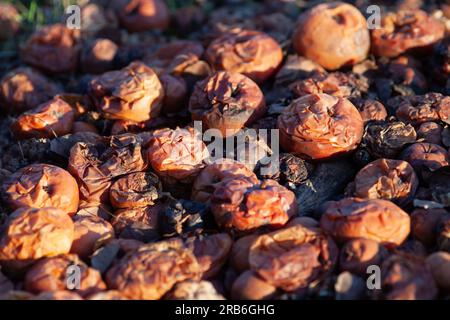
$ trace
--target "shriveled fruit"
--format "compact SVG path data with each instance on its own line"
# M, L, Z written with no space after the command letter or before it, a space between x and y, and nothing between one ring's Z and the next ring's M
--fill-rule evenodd
M423 175L424 173L437 170L442 167L449 165L449 156L446 150L441 146L428 143L415 143L404 150L400 156L404 160L410 163L411 165L418 173Z
M384 261L381 267L381 289L380 294L382 299L391 300L430 300L437 298L438 290L435 281L428 267L423 259L414 256L402 255L392 255Z
M75 119L75 110L67 103L61 99L56 98L28 111L19 116L11 126L14 137L18 140L33 138L53 138L70 133Z
M357 100L351 100L357 108L365 124L370 121L382 121L386 119L387 113L386 109L382 103L376 100L366 99L361 99Z
M291 90L295 97L301 97L310 94L327 94L343 98L360 98L363 90L369 89L363 85L354 74L349 74L338 72L334 72L332 73L316 73L307 79L295 81L289 85L289 89Z
M35 108L41 104L46 102L62 91L61 87L51 79L45 77L44 75L33 69L28 67L21 67L12 70L3 77L0 82L0 101L3 108L12 113L20 113L27 110Z
M92 74L100 74L108 71L114 69L114 58L118 50L118 46L112 41L108 39L104 39L100 38L95 40L87 46L83 48L80 58L80 64L82 69L85 73Z
M443 130L444 130L442 126L435 122L425 122L423 123L422 123L417 131L417 135L419 139L423 139L423 142L441 145L443 141L442 138L443 134Z
M252 182L257 183L258 181L257 176L243 164L239 162L225 158L223 159L219 159L208 165L201 171L194 182L191 198L195 201L209 203L211 196L214 192L215 189L220 182L226 179L234 177L243 176L250 178Z
M197 279L201 273L196 259L192 253L186 249L181 249L167 248L164 250L144 250L129 254L122 259L109 270L106 275L106 281L109 288L119 290L128 297L132 299L144 299L146 300L159 299L173 287L176 283L190 279Z
M103 202L107 202L109 197L109 189L113 178L123 175L144 170L147 166L147 160L143 153L142 139L138 136L130 134L125 134L101 139L96 143L92 143L78 142L71 148L68 167L69 172L76 178L79 186L80 194L80 198L86 201L96 203Z
M352 5L341 2L334 2L330 3L322 4L317 5L300 15L293 38L293 45L298 54L302 55L318 63L325 68L333 70L338 69L343 66L355 64L365 59L369 51L370 43L370 37L366 20L359 10Z
M402 122L377 122L367 125L363 138L362 144L373 157L380 158L387 158L392 159L396 158L403 149L409 144L416 142L417 138L416 132L413 126L409 124L407 125Z
M71 289L68 285L69 283L68 277L73 271L70 270L71 267L76 267L79 275L79 287L74 291L82 296L87 296L107 288L101 277L100 273L96 270L87 266L86 264L79 259L77 255L70 254L53 257L45 258L32 266L26 275L24 283L26 290L36 294L47 291L53 291Z
M133 208L149 206L154 204L159 197L162 190L161 184L157 176L150 172L135 172L120 178L113 183L110 190L110 199L112 206L118 209L125 208Z
M428 83L426 78L421 71L422 67L421 63L417 60L410 56L402 55L397 58L390 61L388 67L387 72L387 76L393 81L394 85L393 90L398 90L401 94L402 89L411 90L416 93L420 93L425 92L428 88Z
M344 271L348 271L354 274L363 276L367 274L367 268L372 265L380 265L383 259L387 254L384 248L376 241L367 239L354 239L345 243L340 252L340 257L339 261L340 269Z
M319 159L326 158L355 149L361 140L363 133L363 121L357 109L351 102L346 99L334 97L326 94L310 94L302 97L293 101L290 106L284 109L279 117L277 122L280 133L280 144L286 150L300 157L312 159Z
M197 83L189 101L189 111L191 112L193 120L201 120L205 129L218 129L222 134L224 138L233 135L243 127L251 124L263 116L266 111L266 106L264 96L257 84L245 76L238 73L226 72L218 72L203 81Z
M76 29L71 29L62 24L55 24L46 26L32 34L22 49L22 57L25 62L43 70L47 72L56 73L60 73L74 71L77 66L80 50L80 30Z
M286 291L294 291L298 289L307 287L311 282L332 271L337 260L338 250L333 240L318 228L306 227L299 225L295 225L268 234L259 236L253 243L250 250L249 261L250 269L267 282Z
M355 178L355 189L354 196L369 199L381 199L390 200L401 206L408 204L412 200L419 185L419 181L412 167L408 162L400 160L383 159L379 159L370 163L358 172Z
M257 83L262 83L276 72L283 58L283 54L280 46L273 38L262 32L249 30L239 30L241 31L226 33L212 41L206 51L206 58L215 70L222 70L240 73L247 76Z
M169 185L173 185L179 182L185 183L189 183L193 181L201 170L205 165L205 160L209 158L209 153L204 143L200 137L200 133L196 131L191 127L184 128L155 130L151 138L148 149L148 158L151 165L157 175L161 178L163 182Z
M203 273L202 278L207 279L211 278L217 275L227 260L230 252L233 241L229 235L225 233L216 234L196 237L189 238L186 240L186 244L192 251L197 259L199 266Z
M429 93L422 96L405 97L396 110L396 115L398 119L406 123L410 123L414 125L419 125L428 121L442 121L450 124L450 97L435 93Z
M161 109L164 96L164 90L155 72L150 68L141 62L133 62L128 66L120 70L107 72L93 79L89 85L89 92L97 108L103 113L106 118L118 120L128 120L138 122L145 121L159 116Z
M254 184L250 178L242 177L228 178L220 183L215 190L211 198L211 209L218 225L222 228L227 230L248 231L265 226L279 227L285 224L297 211L297 206L294 193L282 186L273 180L265 180L260 183Z
M170 22L170 13L164 1L162 0L114 0L111 5L117 13L120 22L129 32L140 32L152 29L163 29L167 28Z
M4 200L11 208L16 209L20 207L32 207L36 208L53 207L62 210L65 214L74 215L78 209L79 199L78 186L75 179L65 170L56 166L45 164L32 164L21 169L8 178L2 185L2 196Z
M431 246L436 243L437 237L438 225L441 220L448 212L444 209L415 209L411 214L411 233L412 237L422 242L424 245Z
M265 281L261 278L255 273L249 270L247 270L240 275L234 282L231 289L231 295L232 299L243 300L260 300L269 299L273 297L277 292L277 288L269 283Z
M81 259L86 259L92 255L100 239L114 238L114 232L113 228L109 222L102 218L94 215L77 215L73 218L74 226L74 238L70 252L77 254Z
M333 236L333 238L340 242L346 241L357 238L362 238L374 240L389 247L393 247L401 245L410 233L410 218L408 214L391 202L386 200L376 199L367 200L356 198L346 198L339 201L333 201L327 202L324 206L323 214L320 221L321 228Z
M74 226L72 221L66 213L58 209L52 208L25 208L16 209L8 218L0 238L0 264L13 270L22 270L38 259L68 253L70 250L74 236Z
M425 12L421 10L400 10L402 11L389 13L382 18L381 24L381 28L372 30L371 39L372 51L376 56L391 57L395 57L403 53L413 50L425 49L430 47L443 38L445 29L443 25Z
M204 54L204 49L202 43L194 40L176 40L160 46L155 52L144 57L143 61L154 69L158 74L163 73L171 74L177 76L181 76L189 74L192 70L190 69L199 63L201 64L200 57ZM209 67L207 68L205 76L210 72Z

